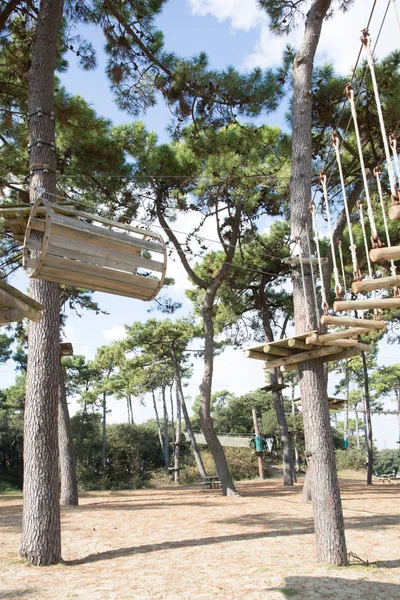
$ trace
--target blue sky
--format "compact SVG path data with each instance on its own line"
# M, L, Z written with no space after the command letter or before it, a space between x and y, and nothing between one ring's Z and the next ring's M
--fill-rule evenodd
M274 37L269 33L267 17L258 9L257 0L169 0L157 23L164 33L167 48L181 55L190 56L204 50L208 54L211 68L220 69L232 65L244 72L255 66L268 67L279 65L285 44L298 45L302 32L302 26L292 33L289 40ZM93 357L97 347L123 336L123 324L148 318L148 305L139 301L105 294L96 294L96 299L109 316L84 313L82 319L70 314L66 331L68 340L74 344L75 353ZM356 0L354 8L328 21L324 26L317 61L333 61L336 69L342 73L350 72L357 57L360 31L365 26L373 0ZM102 50L104 42L101 32L93 27L87 27L82 32L96 47L99 67L93 72L83 72L77 68L74 54L70 53L70 68L60 79L69 92L81 95L94 107L98 114L110 118L115 125L132 120L115 106L104 71L105 57ZM244 358L242 351L228 350L216 360L214 390L227 389L239 395L263 385L264 381L261 363ZM393 13L385 22L377 50L378 57L399 47L400 36ZM380 446L394 447L397 436L396 417L375 419L375 435ZM156 131L162 143L168 140L166 129L170 113L164 106L157 106L144 117L147 127ZM169 262L168 274L174 276L177 282L174 297L185 302L184 315L190 307L183 294L188 285L185 273L178 263ZM126 406L120 401L111 401L110 421L119 422L126 420ZM372 40L376 35L388 1L378 0L371 28ZM201 364L196 362L193 376L187 388L189 397L196 397L201 375ZM265 118L265 123L286 127L284 118L285 106L276 113ZM380 359L382 363L397 362L395 348L383 345ZM11 363L0 367L3 376L3 385L9 385L13 379L13 369ZM137 420L141 421L152 416L151 408L138 406L134 407ZM10 282L22 289L27 289L27 280L21 272ZM177 222L176 227L186 232L190 224ZM213 231L205 231L206 236L216 239Z

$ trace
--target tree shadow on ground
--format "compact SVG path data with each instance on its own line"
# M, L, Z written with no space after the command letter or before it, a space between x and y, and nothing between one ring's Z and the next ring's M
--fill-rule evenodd
M322 577L294 576L285 578L285 584L283 588L269 588L260 589L260 592L265 591L280 591L283 598L291 596L297 600L336 600L349 600L352 598L367 600L396 600L400 598L400 585L393 584L362 579L349 579L338 577Z
M374 562L373 565L380 568L400 568L400 559L396 560L394 560L380 561ZM399 597L400 599L400 594Z
M38 590L31 588L25 588L27 589L23 589L19 590L20 589L11 590L7 592L1 592L0 590L0 599L12 599L28 597L28 598L32 598L33 596L32 595Z

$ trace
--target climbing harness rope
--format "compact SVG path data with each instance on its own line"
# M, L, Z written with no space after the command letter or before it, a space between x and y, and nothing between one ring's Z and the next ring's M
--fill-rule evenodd
M368 65L370 70L379 120L386 160L386 165L388 173L393 203L397 203L399 200L399 192L396 185L395 177L389 149L388 141L385 126L376 78L373 59L371 51L370 38L368 30L363 30L361 40L366 53Z
M350 215L348 205L347 196L343 173L340 152L340 139L338 133L334 132L332 136L332 142L335 149L337 163L340 177L342 192L347 224L350 242L350 246L349 246L351 254L354 280L356 281L361 279L361 274L358 265L356 251L356 247L354 240Z
M362 230L365 249L367 261L368 269L369 276L372 281L373 275L372 267L369 255L369 251L366 231L365 224L363 207L361 201L358 201L358 206L360 215L360 219ZM375 289L372 293L373 300L377 297ZM378 310L374 309L374 318L377 318L377 311Z
M342 294L342 286L341 288L339 273L337 265L333 236L329 205L327 189L327 181L326 176L322 171L320 174L320 181L323 189L323 193L324 197L327 216L329 235L332 251L333 266L335 285L335 290L336 298L340 299Z
M326 292L324 284L322 265L320 253L319 237L318 233L316 215L316 211L314 203L310 201L310 208L312 216L312 225L314 233L314 239L316 247L317 253L319 272L320 279L321 283L321 300L322 298L321 307L324 314L328 314L329 306L326 295Z
M361 169L365 194L367 205L367 212L371 228L371 242L373 248L381 247L382 243L379 238L374 217L372 205L369 190L367 177L363 155L362 146L359 130L354 99L354 91L350 83L346 85L345 92L350 104L352 116L356 137Z
M397 148L397 139L396 137L393 133L389 138L391 150L392 150L393 160L395 166L397 178L400 186L400 168L398 155Z
M343 283L343 288L345 297L347 297L347 291L346 280L344 263L343 256L342 248L342 244L341 240L338 240L338 248L341 266Z
M391 247L391 243L387 220L385 207L384 203L382 187L380 177L381 173L378 167L374 168L374 173L376 180L378 192L382 213L383 219L386 238L387 247ZM390 261L391 266L390 268L392 276L396 276L396 270L397 272L396 266L393 260Z

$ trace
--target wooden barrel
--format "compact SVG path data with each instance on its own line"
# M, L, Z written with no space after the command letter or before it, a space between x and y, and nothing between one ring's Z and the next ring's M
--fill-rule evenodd
M156 297L164 282L166 271L166 248L161 236L147 230L72 209L47 203L43 212L43 203L39 200L33 205L26 228L23 251L23 266L28 276L82 288L149 301Z

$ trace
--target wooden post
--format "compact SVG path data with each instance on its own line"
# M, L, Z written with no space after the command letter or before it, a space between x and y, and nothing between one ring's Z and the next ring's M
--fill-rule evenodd
M357 301L338 301L334 302L333 308L335 312L345 311L352 310L358 310L391 309L400 308L400 298L386 298L384 299L356 300Z
M352 283L352 292L356 294L363 292L368 292L374 290L384 289L388 289L400 286L400 276L391 276L389 277L385 277L375 278L371 280L356 281Z
M252 411L254 427L254 429L256 437L260 437L260 432L259 425L257 417L256 411L253 407ZM258 453L258 460L259 476L261 480L264 480L264 471L263 460L262 456Z
M386 326L386 322L382 321L363 319L359 319L348 317L340 317L325 315L321 317L321 323L325 325L330 325L356 327L361 327L366 329L379 330L384 330Z

